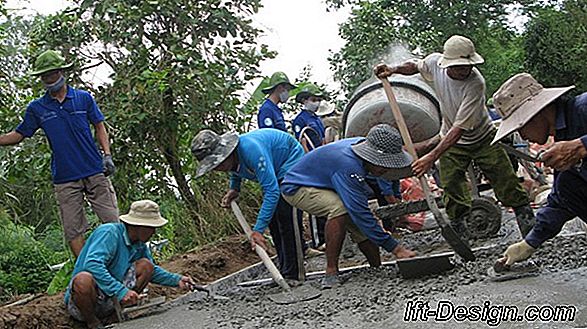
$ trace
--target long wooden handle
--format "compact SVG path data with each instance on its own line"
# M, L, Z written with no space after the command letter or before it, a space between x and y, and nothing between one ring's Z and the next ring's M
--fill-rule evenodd
M408 152L412 156L415 161L419 159L406 124L392 89L391 85L387 78L380 79L387 97L394 117ZM422 188L427 202L439 226L443 227L447 225L435 201L428 184L426 174L424 174L418 179Z
M263 263L270 273L270 274L273 279L280 287L286 291L290 291L291 289L270 258L266 251L260 246L255 244L255 250L261 259ZM252 231L237 203L235 201L231 201L231 207L233 212L246 235L250 242L251 238Z

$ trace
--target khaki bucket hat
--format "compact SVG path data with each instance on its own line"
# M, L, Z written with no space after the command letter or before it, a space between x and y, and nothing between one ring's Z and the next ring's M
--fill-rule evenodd
M473 42L469 39L463 36L457 35L452 35L445 43L443 53L438 61L438 65L443 68L460 65L475 65L484 63L484 59L476 51Z
M335 112L335 106L333 103L325 101L321 101L317 111L316 110L316 115L318 115L320 117L329 115Z
M238 133L230 132L220 135L211 130L206 129L201 131L193 138L191 148L192 153L199 162L198 168L196 170L196 178L201 176L212 170L222 163L236 149L239 139Z
M155 227L160 227L165 225L168 221L161 216L158 204L153 201L149 200L140 200L132 203L128 214L122 215L120 216L120 220L125 223L132 225L138 226Z
M509 79L494 93L493 98L495 109L502 118L498 131L492 142L492 145L511 133L521 128L535 116L545 107L564 94L576 86L553 88L545 88L540 84L528 73L519 73Z
M73 63L66 64L64 58L57 52L53 50L47 50L37 57L33 66L33 71L28 74L34 76L38 76L51 71L58 70L67 70L72 68Z

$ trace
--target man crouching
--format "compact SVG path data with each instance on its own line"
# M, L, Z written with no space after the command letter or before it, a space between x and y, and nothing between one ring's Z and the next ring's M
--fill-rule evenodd
M65 295L66 308L73 318L87 324L88 328L102 328L101 320L114 312L115 298L124 306L136 304L139 299L139 293L151 282L167 286L179 287L183 289L188 289L196 285L190 277L168 272L155 264L146 243L155 232L156 228L166 225L167 220L160 215L159 207L154 201L146 200L133 202L128 214L120 216L121 223L109 223L101 225L93 232L84 246L76 262L71 280Z

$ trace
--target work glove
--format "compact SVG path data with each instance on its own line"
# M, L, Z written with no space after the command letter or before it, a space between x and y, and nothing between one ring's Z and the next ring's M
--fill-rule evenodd
M116 168L113 162L112 156L109 154L105 155L104 154L103 160L104 172L105 176L109 176L115 173Z
M510 245L506 250L503 255L504 257L498 261L504 263L507 267L515 263L515 262L519 262L527 259L537 250L531 246L524 240L523 241Z

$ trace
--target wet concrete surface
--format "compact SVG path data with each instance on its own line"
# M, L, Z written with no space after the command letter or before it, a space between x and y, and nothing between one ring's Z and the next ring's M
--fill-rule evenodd
M534 254L533 260L540 268L540 276L501 282L488 281L487 270L510 243L520 240L513 215L504 212L504 224L498 236L482 241L474 241L473 246L486 246L487 248L476 252L477 261L463 264L457 261L457 266L451 271L418 279L402 279L395 265L376 269L368 268L344 274L344 283L335 289L323 291L322 296L315 300L289 305L278 305L269 300L268 295L281 292L274 284L250 288L235 288L230 291L218 292L231 299L227 300L202 300L202 294L187 295L180 305L171 308L166 312L120 324L117 328L336 328L418 328L443 327L470 328L487 327L498 324L505 328L570 328L587 326L587 315L584 296L587 286L587 256L584 252L587 245L587 239L584 234L564 237L560 236L548 242ZM425 305L421 303L426 303L432 309L442 306L441 320L446 314L451 304L472 307L469 320L456 322L454 317L447 322L436 322L434 316L429 316L426 321L422 321L422 314L408 313L418 321L406 321L406 311L409 306ZM449 250L436 230L406 236L401 240L421 254ZM527 321L518 317L531 305L544 306L528 315L535 315L542 311L542 316L547 317L555 312L569 312L573 309L557 309L557 305L567 305L575 307L574 314L562 313L556 315L575 315L572 320L560 318L558 322ZM519 312L515 318L522 321L506 321L498 316L504 306L518 306ZM362 258L355 252L347 261L360 263ZM321 270L320 259L312 259L309 265ZM319 280L310 280L306 284L319 288ZM477 318L476 313L486 314ZM574 231L572 227L564 233ZM459 306L459 312L465 311Z

